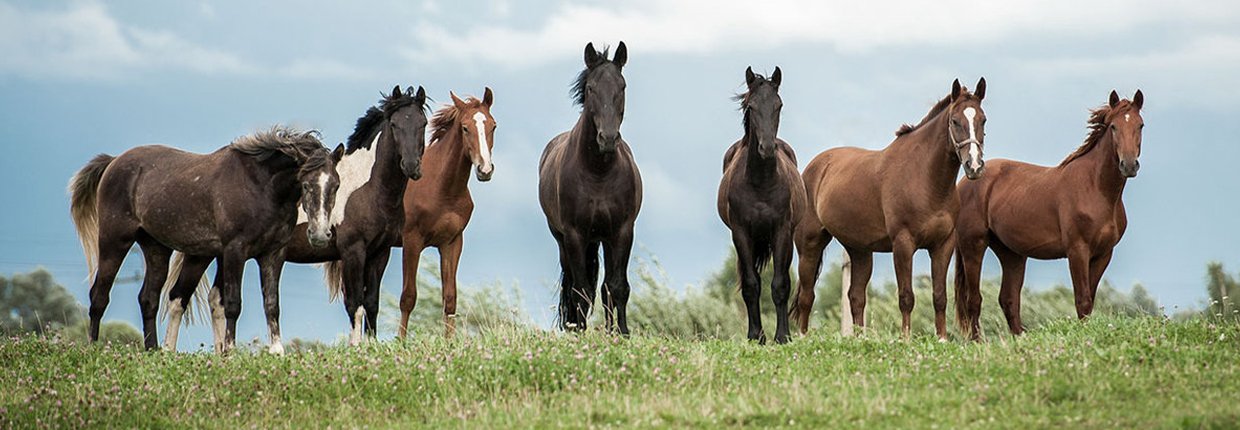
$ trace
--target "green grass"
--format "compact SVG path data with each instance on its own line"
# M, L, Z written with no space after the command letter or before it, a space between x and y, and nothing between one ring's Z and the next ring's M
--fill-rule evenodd
M725 340L691 341L635 336L625 340L594 332L578 336L519 329L497 329L453 340L431 337L405 343L387 342L279 357L250 352L232 355L148 353L126 348L91 346L31 337L0 340L0 428L58 427L436 427L505 428L589 427L728 427L753 426L903 428L953 428L1148 427L1235 428L1240 422L1240 326L1149 318L1096 317L1085 323L1065 319L1017 338L995 338L988 343L937 342L927 337L906 341L873 332L857 339L822 333L780 347Z

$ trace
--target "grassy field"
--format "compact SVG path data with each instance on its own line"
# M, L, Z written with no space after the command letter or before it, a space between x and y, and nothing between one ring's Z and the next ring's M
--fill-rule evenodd
M1153 318L1097 317L1085 323L1063 320L1015 339L995 337L985 343L938 342L926 337L907 342L873 332L857 339L825 334L800 338L783 347L736 341L688 341L636 336L625 340L596 333L569 335L520 329L494 329L480 336L379 343L278 357L257 353L231 355L147 353L125 348L80 345L31 337L0 340L0 428L59 427L457 427L490 428L603 427L738 427L742 426L947 428L1150 427L1234 428L1240 424L1240 327L1199 321L1174 322Z

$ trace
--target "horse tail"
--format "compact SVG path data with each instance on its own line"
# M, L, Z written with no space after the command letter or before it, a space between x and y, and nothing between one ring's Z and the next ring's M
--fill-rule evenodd
M343 289L343 264L341 260L328 261L322 265L324 272L324 280L328 290L329 296L329 302L334 302L341 296Z
M973 299L971 289L966 286L965 275L965 270L961 253L958 249L955 255L955 302L956 320L962 335L966 338L971 338L975 335L968 310L969 302Z
M208 308L207 297L211 286L204 272L193 292L193 300L190 306L186 307L182 316L184 322L188 324L195 324L199 321L206 321L206 314L204 310ZM166 320L169 316L171 293L177 283L183 268L185 255L178 251L174 251L172 257L167 278L162 288L160 312L160 318Z
M85 254L88 271L88 280L93 280L97 267L99 232L99 222L97 201L98 187L105 171L115 157L105 154L99 154L86 164L71 178L68 188L71 198L70 213Z

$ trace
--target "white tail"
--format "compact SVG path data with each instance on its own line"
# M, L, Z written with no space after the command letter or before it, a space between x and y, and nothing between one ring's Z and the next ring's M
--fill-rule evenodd
M115 158L105 154L99 154L72 176L68 187L71 203L70 207L71 217L75 225L85 256L88 270L87 281L93 283L97 268L99 249L99 222L97 202L97 190L106 169Z
M204 272L194 290L192 303L183 309L183 314L180 316L186 324L195 324L199 322L205 322L207 318L206 314L203 310L207 308L207 295L211 286ZM161 320L179 316L168 313L171 308L169 295L178 280L183 267L185 256L180 252L174 252L166 282L162 287L160 313Z
M329 302L335 302L341 295L342 291L343 263L339 260L335 260L323 264L324 276L324 280L329 293Z
M851 283L851 261L849 255L845 252L842 270L840 310L841 318L841 333L846 336L851 336L854 334L851 307L848 294Z

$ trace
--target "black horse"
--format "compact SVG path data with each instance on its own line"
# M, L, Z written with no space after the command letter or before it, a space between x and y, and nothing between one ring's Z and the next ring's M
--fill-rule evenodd
M806 204L805 189L798 172L795 154L791 146L777 136L783 104L778 92L782 77L781 71L777 66L769 79L753 73L751 67L746 70L747 92L736 97L743 112L744 136L728 149L725 154L717 204L720 217L731 230L736 251L741 293L747 308L748 320L748 338L764 344L765 340L760 314L760 271L773 256L774 268L771 290L777 318L775 342L784 343L788 341L789 325L786 309L791 287L789 273L793 252L793 236L797 220Z
M339 184L335 158L319 141L318 133L279 128L241 138L211 154L193 154L165 146L153 145L136 147L116 157L100 154L75 174L70 184L71 212L92 276L89 339L98 340L99 324L109 301L109 294L120 265L135 241L142 248L147 268L139 295L145 347L152 350L158 344L155 326L160 290L169 274L169 259L174 250L192 256L221 256L216 280L226 325L221 351L234 345L236 319L240 312L240 285L245 261L255 257L261 266L263 291L277 290L284 249L293 234L299 199L301 208L318 220L302 233L302 239L316 246L326 246L332 235L321 214L333 210L333 196ZM191 266L210 261L211 257L194 257ZM202 275L195 265L196 275L189 280L193 285Z
M582 106L582 113L573 129L557 136L549 142L540 159L539 176L540 202L552 234L558 243L562 273L558 316L563 329L584 330L597 287L600 245L604 254L605 274L603 297L607 327L628 334L626 307L630 290L627 271L633 240L633 229L642 199L642 182L629 146L619 135L624 112L625 81L621 73L627 59L626 45L621 41L611 61L606 51L596 51L592 44L586 44L584 56L586 69L581 72L572 88L576 104Z

